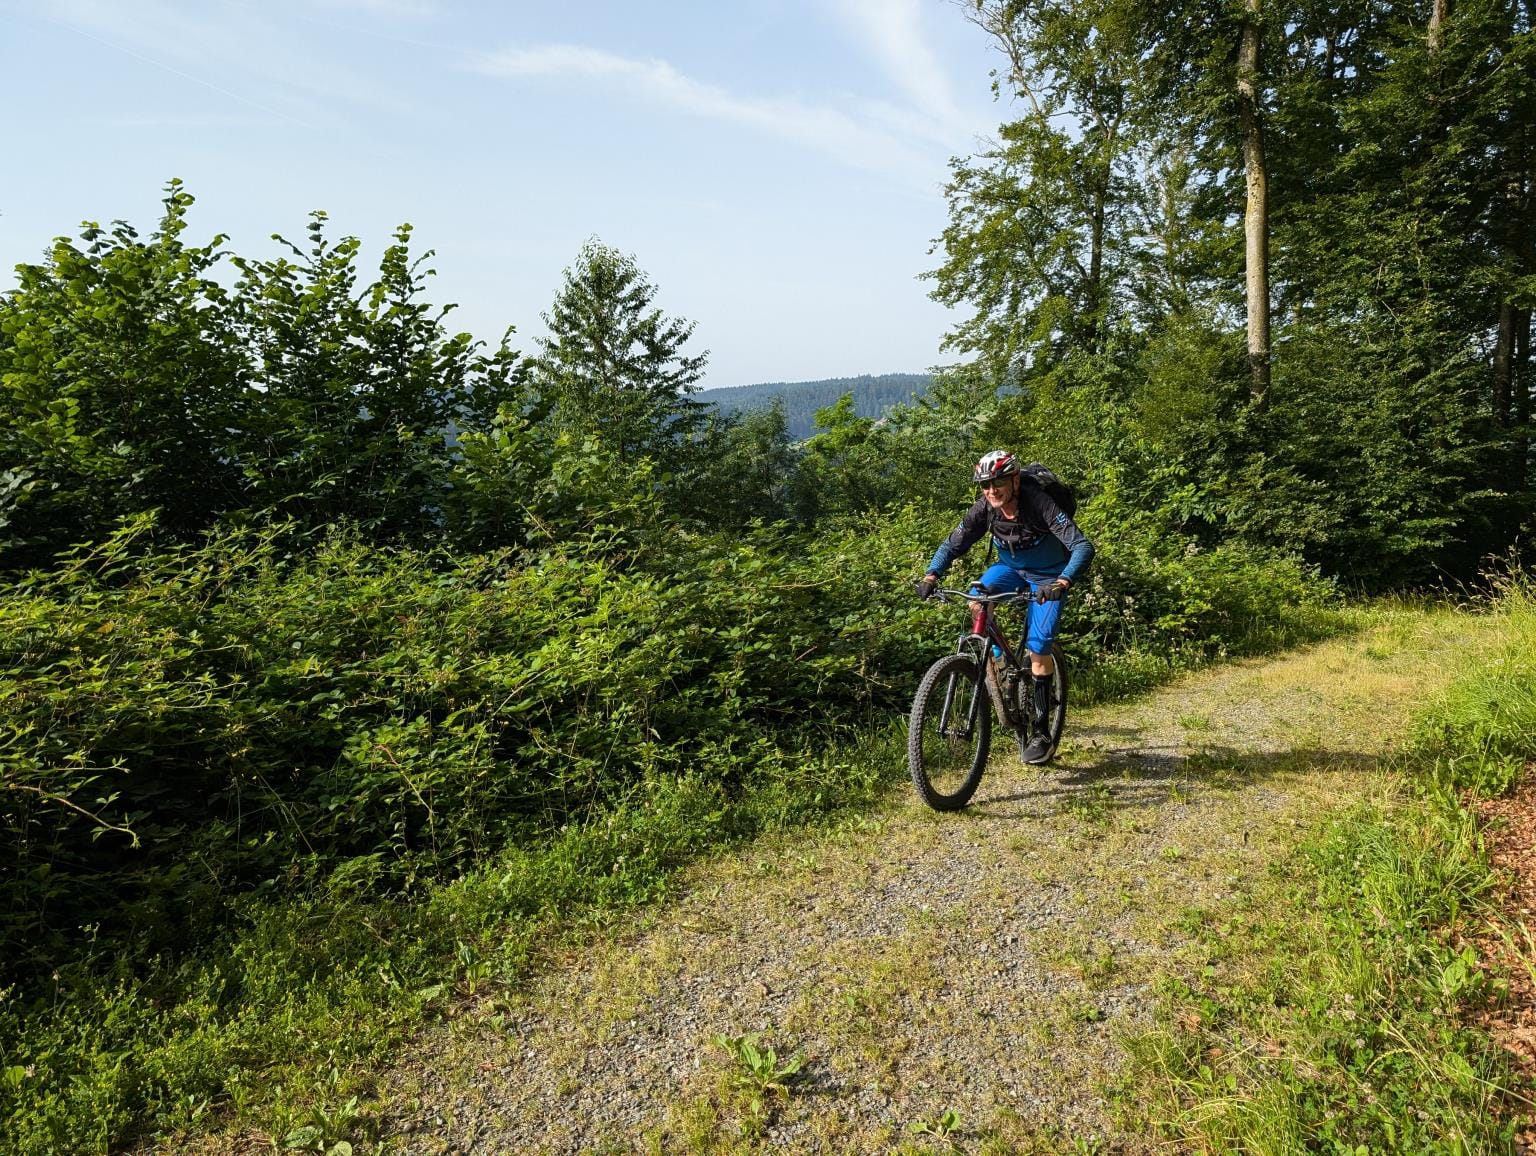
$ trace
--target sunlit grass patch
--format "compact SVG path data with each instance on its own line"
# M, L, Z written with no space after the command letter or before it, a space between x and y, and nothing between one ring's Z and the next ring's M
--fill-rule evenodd
M1398 789L1356 806L1321 810L1322 823L1255 894L1247 910L1230 920L1210 908L1191 909L1183 924L1209 959L1202 971L1164 983L1159 1027L1134 1041L1143 1094L1155 1098L1148 1117L1169 1140L1214 1151L1509 1151L1517 1124L1511 1107L1530 1102L1504 1056L1466 1014L1500 998L1501 982L1462 938L1483 928L1493 884L1476 821L1463 805L1465 788L1481 794L1505 789L1536 728L1536 620L1528 582L1505 583L1496 630L1477 631L1458 653L1441 648L1414 672L1383 655L1345 704L1345 713L1359 721L1368 709L1373 682L1417 677L1422 684L1414 751L1399 762ZM1427 648L1406 626L1395 642Z
M1488 794L1503 794L1525 763L1536 757L1536 580L1517 573L1498 583L1499 598L1493 610L1500 629L1447 670L1448 677L1435 686L1416 733L1417 744L1428 754L1437 758L1450 782Z
M1474 830L1441 802L1412 801L1393 809L1367 808L1343 813L1291 860L1261 893L1249 916L1232 924L1199 913L1195 930L1211 961L1201 974L1165 987L1161 1028L1139 1039L1134 1048L1147 1084L1158 1097L1152 1115L1167 1136L1218 1150L1294 1151L1319 1145L1347 1149L1489 1151L1509 1140L1509 1126L1498 1117L1508 1078L1499 1056L1486 1039L1457 1025L1455 1011L1484 996L1460 952L1440 931L1476 902L1488 882Z

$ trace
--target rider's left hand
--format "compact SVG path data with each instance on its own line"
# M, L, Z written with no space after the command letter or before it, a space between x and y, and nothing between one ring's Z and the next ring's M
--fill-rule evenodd
M1064 580L1059 579L1052 582L1043 584L1038 588L1036 596L1039 602L1056 601L1064 597L1070 587L1070 583Z

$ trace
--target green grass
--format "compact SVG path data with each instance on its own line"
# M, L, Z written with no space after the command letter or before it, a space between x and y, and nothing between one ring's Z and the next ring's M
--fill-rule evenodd
M1471 655L1437 697L1417 728L1417 749L1438 761L1439 773L1454 784L1492 796L1506 791L1526 761L1536 757L1536 626L1536 581L1517 573L1499 581L1497 611L1506 625L1498 644L1485 654Z
M1536 601L1527 580L1505 581L1493 612L1504 618L1497 642L1465 659L1421 717L1391 795L1326 818L1260 890L1221 913L1197 913L1190 923L1210 961L1199 976L1163 984L1159 1027L1134 1041L1140 1095L1151 1097L1150 1122L1166 1139L1214 1152L1511 1152L1519 1117L1532 1103L1504 1054L1469 1018L1478 1008L1500 999L1507 985L1465 942L1499 916L1492 904L1494 881L1468 799L1506 790L1530 751L1536 728Z

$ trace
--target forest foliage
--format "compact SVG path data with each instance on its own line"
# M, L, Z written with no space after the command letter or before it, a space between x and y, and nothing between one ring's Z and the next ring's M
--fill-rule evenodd
M238 1072L256 1055L336 1046L292 1024L342 1016L337 999L416 1007L440 958L495 937L500 969L523 967L528 939L480 928L495 915L530 933L572 902L610 904L650 894L666 870L720 841L866 797L879 771L827 771L903 710L915 676L953 627L943 610L919 604L909 587L967 495L968 460L988 433L953 396L879 422L855 415L849 395L820 413L821 432L796 444L777 410L728 418L688 394L701 364L634 259L593 241L579 255L549 316L551 335L530 355L450 334L420 292L427 273L403 228L371 282L358 272L356 240L331 241L317 214L306 246L262 263L183 243L190 197L173 184L161 225L146 239L122 223L58 245L0 305L6 412L5 595L0 610L0 830L6 853L0 1015L10 1147L108 1148L137 1128L183 1126L198 1104L245 1102ZM1084 492L1114 534L1080 600L1070 643L1088 693L1146 684L1179 663L1280 645L1325 631L1328 588L1300 563L1242 541L1200 543L1114 513L1114 494ZM398 920L391 895L425 905L399 925L414 945L310 935L313 918L333 927L343 904L373 929ZM369 1056L390 1016L358 1013L357 1063ZM447 887L478 914L433 906ZM220 259L239 270L232 284L210 275Z
M633 257L594 239L572 261L533 351L456 332L426 296L431 269L403 225L369 274L359 244L314 213L304 239L260 260L189 236L192 196L174 181L151 233L119 221L58 240L0 299L0 873L0 1006L5 1104L47 1103L6 1138L17 1147L99 1146L176 1113L177 1096L230 1096L227 1071L212 1062L119 1064L39 1043L23 1011L51 1006L59 1039L118 1014L88 998L123 961L195 959L250 923L250 901L409 893L569 839L686 782L697 836L670 834L668 861L706 845L719 814L890 720L953 625L908 586L971 497L969 463L1004 445L1072 480L1100 557L1072 605L1068 644L1091 694L1144 683L1180 664L1292 642L1326 630L1334 592L1474 577L1485 554L1521 546L1531 513L1529 326L1535 283L1530 9L1475 0L1452 11L1371 5L1148 8L1137 0L1075 0L1052 9L986 0L961 5L1005 50L996 80L1010 116L992 147L955 161L932 292L962 312L926 396L872 420L846 395L818 412L813 436L793 437L782 408L731 415L696 398L706 357ZM1244 319L1243 118L1235 107L1237 44L1260 28L1273 294L1267 388L1256 392ZM190 999L222 1025L248 1014L260 984L227 957L214 990L170 966L153 1006ZM819 779L805 807L836 808L836 782Z

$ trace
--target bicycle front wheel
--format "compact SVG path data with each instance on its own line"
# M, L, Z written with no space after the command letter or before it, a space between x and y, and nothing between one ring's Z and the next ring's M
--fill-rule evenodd
M989 749L992 709L985 683L985 672L970 654L953 654L931 665L919 684L911 711L908 747L910 775L919 794L930 807L942 811L960 810L970 801L984 774Z

